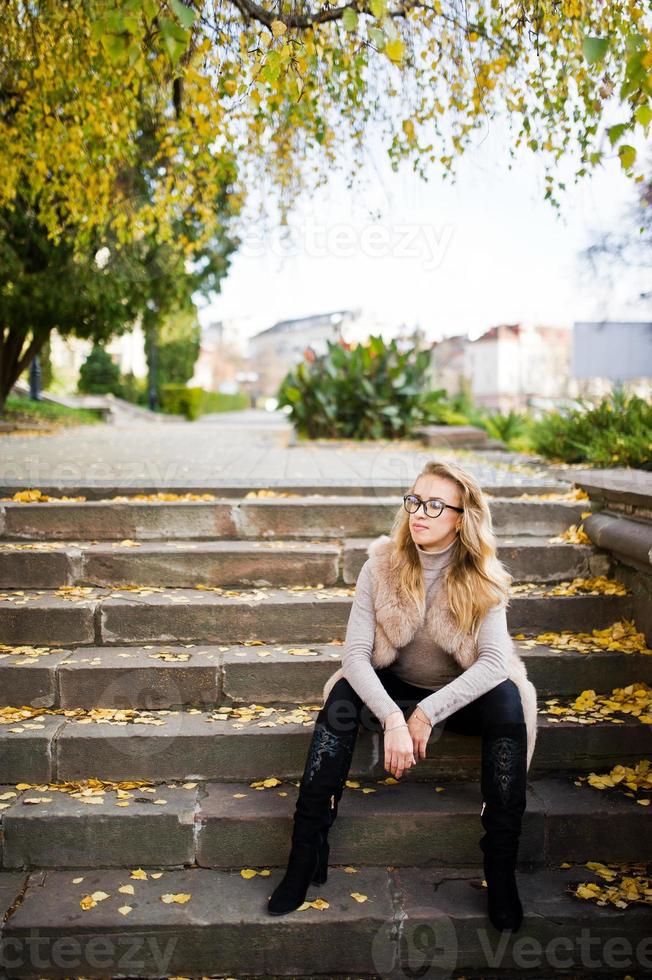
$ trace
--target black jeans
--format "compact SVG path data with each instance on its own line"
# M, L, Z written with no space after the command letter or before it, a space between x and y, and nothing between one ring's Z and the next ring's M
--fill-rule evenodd
M525 724L519 689L511 679L506 679L487 692L452 713L435 727L466 735L481 735L488 730L504 724ZM316 720L335 734L357 732L360 724L370 731L383 731L381 723L345 678L340 678L333 686ZM404 712L410 711L429 694L428 690L411 684L401 679L390 667L375 671L386 691Z

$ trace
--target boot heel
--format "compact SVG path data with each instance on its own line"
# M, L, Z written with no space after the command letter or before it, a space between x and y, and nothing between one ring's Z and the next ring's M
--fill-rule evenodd
M311 882L312 883L319 885L323 884L327 882L329 851L329 844L327 840L319 847L318 858L316 869Z
M310 884L316 874L319 867L319 854L310 845L303 842L293 842L285 875L270 897L268 903L268 912L273 915L281 915L295 910L301 906L305 901Z
M518 931L522 923L523 917L523 910L519 895L514 872L515 862L493 862L485 857L484 864L484 872L487 885L487 907L489 919L497 930L507 930Z

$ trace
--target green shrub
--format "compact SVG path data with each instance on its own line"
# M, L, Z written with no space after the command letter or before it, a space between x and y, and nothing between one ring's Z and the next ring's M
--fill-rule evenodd
M202 390L201 414L224 411L236 411L245 409L250 406L250 398L245 392L225 393Z
M120 377L120 388L119 397L134 404L144 406L148 405L148 379L136 377L132 372L128 372Z
M241 410L248 407L250 398L244 393L230 394L206 391L200 387L169 383L161 385L161 411L184 416L189 420L195 420L203 414L212 412Z
M199 387L191 387L181 384L168 383L160 386L161 399L160 400L161 410L167 413L185 416L189 421L198 418L201 413L201 409L203 390Z
M120 370L118 365L114 363L110 356L102 346L95 343L86 359L80 368L77 388L79 392L90 394L105 394L110 393L120 395Z
M430 359L429 350L400 352L394 338L387 346L381 336L372 336L366 344L350 345L343 341L327 341L327 351L321 355L311 354L284 377L277 394L279 407L289 406L291 419L297 432L310 438L337 437L360 439L405 437L417 426L429 421L424 391ZM431 404L437 400L437 393L428 391L427 396Z
M500 440L508 446L513 446L516 440L524 436L529 426L529 419L527 415L510 410L507 414L499 412L492 412L483 417L479 418L478 423L492 438Z
M652 468L652 404L635 395L630 396L622 390L617 390L596 404L580 399L580 408L564 411L555 411L531 423L529 435L533 450L549 458L569 463L588 463L603 467L625 466L647 469Z
M429 424L466 424L467 421L465 415L454 407L451 400L447 397L445 389L437 389L426 392L422 402L422 407L425 413L425 421Z
M444 388L432 393L436 397L431 401L429 396L425 396L429 411L429 421L435 424L454 425L468 425L481 426L487 413L486 409L478 406L474 403L468 380L463 379L461 392L448 396Z

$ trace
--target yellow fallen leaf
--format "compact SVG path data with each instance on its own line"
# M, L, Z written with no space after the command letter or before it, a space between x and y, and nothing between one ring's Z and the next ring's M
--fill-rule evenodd
M148 876L146 871L140 868L131 872L130 877L141 880L146 880Z
M132 910L132 906L124 905L126 906L121 906L118 908L118 912L124 916L128 915Z
M357 892L352 892L351 895L357 902L361 903L367 901L367 896Z
M161 901L167 904L175 903L180 904L184 904L190 900L191 896L190 894L182 893L168 893L161 896Z
M249 879L256 876L257 872L253 869L245 868L240 871L241 876L246 879Z
M104 900L110 897L109 894L103 891L99 890L92 893L91 897L95 902L99 902Z
M309 904L314 908L320 910L324 910L329 908L329 903L325 900L321 898L317 898Z
M80 906L83 910L87 910L93 907L97 904L95 900L89 895L82 897L79 903Z
M119 887L118 890L120 893L133 895L135 892L134 885L126 884Z

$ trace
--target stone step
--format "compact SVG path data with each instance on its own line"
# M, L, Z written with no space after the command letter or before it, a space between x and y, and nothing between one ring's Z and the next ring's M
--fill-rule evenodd
M85 645L136 645L145 643L196 642L240 643L257 640L267 643L321 643L344 638L354 591L352 586L341 588L305 588L211 591L207 589L166 589L147 591L93 588L60 594L50 590L21 590L16 593L0 592L0 643L58 646ZM507 614L509 631L531 633L606 627L617 619L632 619L632 596L578 594L572 596L554 595L546 584L539 583L526 593L513 594Z
M368 555L367 549L372 539L355 539L340 543L291 541L149 541L107 544L87 542L0 542L0 589L52 589L71 585L111 587L128 584L174 587L192 587L198 584L242 588L273 586L354 584ZM498 539L497 554L516 582L546 582L610 574L611 558L591 546L551 541L547 538L528 535Z
M127 976L152 978L173 976L342 977L432 976L499 977L558 975L560 962L575 977L641 976L649 969L649 906L632 902L627 908L601 907L572 893L581 882L605 883L594 870L576 864L570 868L516 873L525 916L519 932L499 933L488 921L482 867L474 869L366 868L332 867L325 885L310 885L308 901L321 898L324 904L280 916L269 916L266 902L282 876L282 870L245 879L240 873L198 868L162 872L145 867L146 880L132 879L130 869L4 872L0 889L7 917L2 927L6 977L46 978ZM80 907L80 900L99 891L108 896L87 910ZM165 895L191 896L182 904L162 902ZM125 885L133 885L133 895L118 891ZM125 916L119 908L132 908Z
M125 483L112 484L107 480L88 481L81 483L63 480L52 483L39 483L38 488L42 494L56 498L83 496L89 501L110 502L116 498L122 500L126 497L136 502L136 495L155 495L160 492L180 495L193 494L199 497L208 493L218 498L255 499L247 498L247 494L280 495L291 499L295 497L357 497L400 496L408 489L403 479L395 479L382 474L367 481L364 474L359 478L328 477L324 479L295 477L287 478L266 475L263 482L254 477L222 479L214 476L207 482L195 484L167 479L163 484L148 483L136 477ZM573 493L573 486L565 471L553 476L553 468L547 465L534 473L507 471L493 464L493 454L491 461L481 460L478 467L475 461L469 460L469 467L487 495L498 497L518 497L524 494L534 495L560 494L567 497ZM27 489L23 483L0 478L0 498L7 498ZM514 456L508 460L498 462L514 462ZM522 463L522 454L517 461Z
M221 718L218 712L203 712L196 709L142 713L132 721L85 720L44 713L32 720L0 723L0 778L1 782L77 780L92 777L108 780L197 780L238 781L271 776L294 779L302 775L317 712L312 705L309 710L263 708L250 715ZM618 764L631 764L650 753L650 726L627 714L620 717L620 724L603 720L592 724L540 716L537 743L530 769L531 777L564 773L581 773ZM477 779L480 771L480 738L447 732L441 724L432 729L427 756L401 777L407 781L438 778ZM386 778L380 732L360 727L350 775Z
M0 815L3 868L55 868L136 866L155 863L162 867L192 865L225 869L287 865L299 782L285 781L274 787L257 789L248 783L161 784L118 792L109 788L105 793L80 799L43 785L24 790L0 786L0 796L16 795ZM481 861L480 838L484 831L480 819L482 796L478 782L387 783L367 779L356 787L345 787L334 827L329 834L330 864L377 866L470 867ZM584 862L603 854L618 862L646 860L647 809L618 791L602 792L568 778L530 780L519 848L519 868L553 867L565 861Z
M342 643L297 647L287 646L161 645L109 647L37 648L51 652L32 657L21 654L0 653L0 704L37 707L161 709L183 707L214 707L220 705L264 704L285 705L320 701L325 680L341 665ZM574 697L587 688L603 694L639 680L652 685L652 655L595 649L592 653L557 649L545 644L532 645L532 640L514 641L540 697Z
M402 506L401 495L381 496L376 493L363 497L341 496L302 496L283 498L221 498L214 501L56 502L25 503L11 502L0 504L0 535L6 540L121 540L282 539L373 537L388 531L398 508ZM503 497L490 497L488 501L496 534L542 536L559 534L573 524L579 524L583 513L590 511L588 501Z

